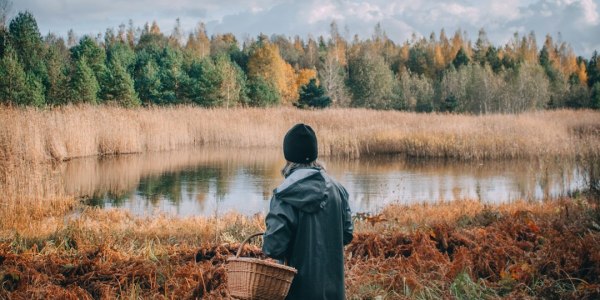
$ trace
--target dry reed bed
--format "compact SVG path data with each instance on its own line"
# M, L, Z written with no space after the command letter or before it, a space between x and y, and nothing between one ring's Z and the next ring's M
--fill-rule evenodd
M0 236L12 231L36 231L40 228L55 229L54 224L48 224L48 220L61 219L66 214L70 213L81 204L76 198L64 195L62 186L63 182L57 179L58 176L50 164L41 164L30 162L21 162L17 164L0 163Z
M490 207L474 201L460 201L453 204L397 206L387 208L382 214L358 220L355 239L346 249L346 280L348 297L354 299L374 298L380 296L385 299L417 298L422 299L457 298L532 298L593 299L600 296L600 212L584 200L569 201L542 204L522 203ZM223 219L157 217L152 219L141 219L120 211L87 210L79 218L66 221L59 230L4 236L0 242L0 298L26 299L35 298L77 298L81 299L132 298L199 298L218 299L227 297L224 263L227 256L232 255L243 237L262 228L262 216L247 218L230 214ZM249 245L244 254L251 256L262 256L256 245Z
M509 158L540 156L584 156L598 153L600 148L600 111L546 111L512 115L492 115L482 116L426 114L358 109L332 109L313 111L282 108L256 109L252 108L222 109L205 109L185 106L173 107L128 109L104 106L66 107L43 110L28 108L0 108L0 161L24 160L29 161L64 160L76 157L179 149L191 145L208 145L241 148L263 147L278 148L287 129L295 123L304 122L313 126L318 134L321 155L340 155L354 157L366 154L397 153L422 157L450 157L464 159Z

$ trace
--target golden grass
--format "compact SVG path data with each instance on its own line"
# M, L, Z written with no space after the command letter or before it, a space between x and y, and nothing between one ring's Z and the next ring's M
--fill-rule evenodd
M12 240L17 236L25 240L34 241L43 241L67 234L71 240L75 240L80 249L94 248L105 242L125 255L143 256L145 247L150 241L155 245L171 246L176 245L188 247L210 243L215 244L236 242L255 232L264 231L264 216L258 214L248 217L234 213L213 217L194 216L184 217L162 214L151 216L136 216L125 210L92 208L76 204L73 198L50 198L46 205L37 205L33 202L13 208L10 214L1 214L3 220L0 229L0 241ZM493 218L503 215L511 215L520 211L528 211L536 215L559 214L564 210L556 201L547 203L518 201L509 204L487 205L475 200L462 200L445 203L433 204L389 205L378 215L355 219L356 232L364 233L391 232L411 232L441 223L455 224L461 222L461 218L473 218L492 210L499 214Z
M542 202L529 202L520 200L508 203L490 205L479 201L469 200L458 200L449 202L427 203L404 205L394 204L386 206L379 215L365 217L364 222L357 223L357 228L359 232L409 232L442 223L447 224L453 224L460 223L470 218L475 218L482 215L493 219L499 218L503 215L512 215L521 211L527 211L533 214L540 216L548 214L559 214L563 208L559 205L560 201ZM493 215L487 215L488 213L494 211Z
M35 232L41 228L56 229L53 224L48 226L48 221L57 218L61 218L66 214L71 212L80 202L74 197L64 195L61 181L57 179L56 172L51 172L52 166L48 164L41 164L26 162L16 164L6 163L0 163L0 234L16 231Z
M171 150L193 145L207 145L238 148L266 147L280 149L283 135L294 123L305 122L314 127L319 139L320 154L324 156L343 156L356 157L367 154L397 153L421 157L450 157L462 159L511 158L540 156L586 156L600 152L600 111L546 111L512 115L490 115L484 116L429 114L358 109L332 109L313 111L288 108L268 108L206 109L186 106L129 109L104 106L68 106L46 110L27 108L0 108L0 161L15 160L37 161L62 160L85 156Z
M34 243L63 238L66 233L69 239L75 241L78 249L87 249L96 247L102 244L110 244L112 248L128 256L143 257L148 243L152 242L155 248L162 246L173 246L190 247L202 245L239 242L245 237L255 232L265 231L264 216L259 214L248 217L234 213L213 217L194 216L190 217L180 217L164 214L152 216L136 216L124 210L114 209L85 208L68 215L44 215L36 212L40 208L33 207L27 211L34 214L30 220L39 220L26 226L4 224L0 231L0 241L12 240L17 235L26 242L21 250L26 250ZM381 214L365 219L359 218L355 219L355 232L360 233L383 232L408 233L442 223L454 224L461 218L472 218L491 210L501 215L511 215L520 211L528 211L539 216L547 214L553 215L563 213L563 209L558 202L542 203L520 202L498 205L485 205L478 201L470 200L462 200L449 203L433 204L392 205L385 208ZM59 245L55 242L47 250Z

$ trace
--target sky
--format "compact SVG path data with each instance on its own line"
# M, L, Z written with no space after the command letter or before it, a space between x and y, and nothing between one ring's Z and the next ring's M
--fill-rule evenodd
M32 12L43 35L51 32L65 37L68 29L73 29L77 35L104 33L108 27L117 28L121 24L127 24L131 18L136 27L142 27L147 22L157 21L163 33L169 34L175 26L175 20L179 18L185 33L192 31L199 22L205 22L208 35L232 32L241 40L261 34L282 34L288 36L328 36L331 22L336 21L341 34L350 39L356 34L363 39L372 36L376 24L380 23L387 36L399 44L409 39L414 34L428 37L434 31L437 36L443 27L449 37L457 30L465 31L473 43L477 38L479 29L484 28L491 42L496 45L505 45L517 31L521 36L534 30L539 45L544 41L546 34L550 34L557 40L568 42L577 54L588 58L594 50L600 50L600 0L440 0L405 0L401 1L387 0L364 1L360 0L306 0L302 1L282 0L56 0L13 0L12 15L25 10Z

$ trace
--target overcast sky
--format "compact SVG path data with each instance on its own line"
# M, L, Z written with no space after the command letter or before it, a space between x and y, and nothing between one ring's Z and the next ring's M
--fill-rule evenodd
M291 36L328 35L330 23L335 19L342 34L350 38L356 33L362 38L371 36L376 23L380 22L389 37L396 42L402 42L410 38L412 34L428 36L434 30L437 35L442 27L450 35L460 28L474 41L480 28L484 28L493 44L505 44L515 33L526 34L532 30L536 33L538 44L542 43L546 34L552 34L557 40L559 31L563 40L571 44L577 54L589 57L595 49L600 50L600 0L492 0L488 1L472 0L406 0L400 1L378 0L371 1L353 0L306 0L302 1L276 0L13 0L13 15L19 11L27 10L33 13L43 34L53 32L63 36L72 28L79 35L103 32L109 27L117 28L121 23L127 24L131 18L136 26L142 27L144 23L156 20L164 33L170 33L174 27L175 19L179 17L184 30L191 31L199 21L206 23L208 34L232 32L240 38L257 35L262 32L268 35L275 33Z

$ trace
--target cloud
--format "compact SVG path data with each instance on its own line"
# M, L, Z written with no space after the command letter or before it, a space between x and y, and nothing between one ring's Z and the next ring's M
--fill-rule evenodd
M338 19L344 19L344 15L340 13L334 5L330 3L326 3L321 5L313 5L306 17L308 24L313 24L322 21L329 21Z
M43 33L53 31L63 35L71 27L78 33L103 32L108 27L115 27L131 19L139 26L148 21L157 20L164 32L170 32L176 18L180 18L184 29L191 31L200 20L206 23L209 33L232 32L240 37L245 35L254 36L260 33L271 34L276 33L290 36L327 35L331 21L335 20L340 28L348 28L351 35L356 34L363 38L371 36L375 24L380 23L390 38L399 43L409 39L411 35L425 36L444 28L449 35L459 29L468 32L471 38L475 39L480 28L485 28L493 44L505 44L517 30L520 34L527 34L534 29L541 44L544 35L562 33L562 38L571 44L577 53L589 56L592 50L600 47L600 12L596 0L499 0L483 1L461 0L424 0L402 1L378 0L306 0L302 1L282 0L122 0L19 0L14 3L15 10L31 10L36 17Z
M594 25L598 25L599 21L599 16L597 6L592 0L585 0L581 1L581 7L583 11L584 15L584 19L586 23L593 26Z

